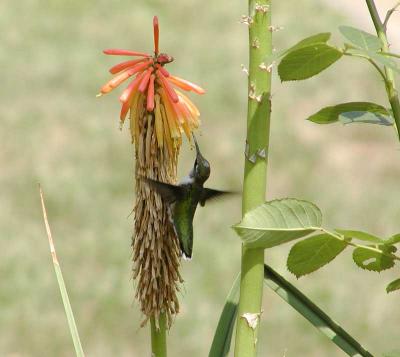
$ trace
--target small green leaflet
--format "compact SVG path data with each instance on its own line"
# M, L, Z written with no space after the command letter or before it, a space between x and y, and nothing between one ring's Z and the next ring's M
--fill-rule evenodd
M359 29L353 27L347 26L339 26L339 30L343 36L355 46L364 50L376 52L381 50L383 44L381 40L376 36Z
M386 239L385 244L391 245L392 244L396 244L400 242L400 233L399 233L397 234L396 234L391 237L387 240Z
M290 251L287 262L287 269L298 278L317 270L331 261L347 247L346 242L326 234L319 234L299 242L294 245Z
M387 293L392 292L396 290L399 290L400 288L400 279L397 279L393 281L387 285L386 289Z
M381 244L384 243L384 240L378 237L368 233L360 231L352 230L346 230L336 229L336 233L337 232L342 235L346 238L353 238L364 241Z
M305 236L321 228L322 214L318 207L312 203L291 198L286 199L276 200L267 202L248 212L243 218L241 222L233 227L233 228L243 241L246 246L250 248L270 248Z
M339 50L324 43L320 43L318 44L312 44L292 51L285 55L278 67L278 71L281 81L301 80L309 78L319 73L331 65L342 57L343 53Z
M293 46L286 50L286 52L291 52L300 48L309 46L309 45L325 43L330 39L331 35L332 34L328 32L326 33L320 33L303 39Z
M230 291L228 295L215 332L211 348L209 353L209 357L223 357L228 356L230 348L232 335L236 317L237 313L239 299L240 281L240 273L235 280Z
M382 106L375 103L367 102L347 102L349 103L344 103L333 106L326 107L320 110L306 119L318 124L328 124L340 121L343 123L370 123L382 125L393 125L393 119L387 109Z
M270 65L279 58L294 50L313 44L321 43L325 43L330 39L331 35L331 33L318 33L320 34L313 35L302 40L293 46L285 50L276 51L274 52L264 60L264 62L267 66Z
M359 248L354 249L353 254L353 259L357 266L363 269L379 272L393 267L395 263L393 258L389 256L376 251L371 250L364 248L359 247ZM390 254L388 249L384 245L380 245L379 249L388 254Z

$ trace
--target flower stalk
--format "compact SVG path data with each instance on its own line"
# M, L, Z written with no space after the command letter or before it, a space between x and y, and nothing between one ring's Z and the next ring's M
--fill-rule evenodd
M267 171L267 161L269 149L269 139L271 104L270 96L271 88L271 71L265 69L261 64L272 52L271 0L249 0L249 15L248 19L249 33L248 103L246 148L243 190L242 215L261 204L265 202ZM255 357L257 350L257 340L261 310L264 270L264 249L248 249L242 246L240 297L236 332L235 351L235 357Z
M166 338L167 326L166 317L164 313L159 316L158 327L157 326L157 322L154 317L150 318L151 330L151 338L152 356L159 357L167 357L167 347Z
M393 71L390 67L384 66L385 78L385 84L388 97L389 101L393 114L399 139L400 141L400 103L397 89L396 88ZM365 0L372 20L378 36L381 40L383 45L382 49L383 53L389 52L389 44L386 32L386 28L387 20L383 23L377 10L374 0Z

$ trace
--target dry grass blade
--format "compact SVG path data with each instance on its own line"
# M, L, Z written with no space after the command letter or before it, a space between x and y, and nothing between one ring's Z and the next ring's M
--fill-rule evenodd
M58 261L52 236L48 220L43 194L42 190L39 184L39 190L42 208L44 222L48 239L54 267L65 311L76 354L76 356L80 357L84 357L84 353L81 344L77 327L75 321L73 313L68 296L67 290L65 285L60 266Z

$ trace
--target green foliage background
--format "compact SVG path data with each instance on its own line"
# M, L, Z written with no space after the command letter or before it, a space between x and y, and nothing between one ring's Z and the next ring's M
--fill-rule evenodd
M202 113L202 135L199 139L204 154L211 162L213 172L207 185L218 188L240 189L242 178L246 105L246 78L239 65L247 62L247 28L237 22L246 11L246 2L152 1L95 1L43 2L27 0L23 2L4 1L0 5L0 65L2 69L0 92L0 251L0 355L5 356L71 356L73 350L50 258L41 216L37 184L41 182L46 195L50 222L85 352L92 356L143 356L149 353L148 329L139 329L140 317L133 302L133 284L130 278L130 240L132 225L133 179L133 162L128 130L118 131L119 104L115 93L99 99L94 98L99 88L108 78L107 69L119 59L101 55L102 48L117 47L149 51L152 47L151 19L155 13L160 17L162 50L177 58L169 68L174 73L204 86L208 92L206 96L194 99ZM325 226L361 229L384 236L399 232L399 193L400 158L398 144L391 128L359 125L319 126L303 120L321 107L345 101L368 100L385 103L384 93L378 77L367 64L345 58L323 74L306 82L281 84L275 78L273 92L272 140L269 177L269 199L289 196L315 201L325 214ZM203 356L207 354L224 299L239 269L240 240L229 227L240 220L240 202L237 198L218 202L198 211L195 221L195 254L192 262L183 262L183 275L186 280L181 299L181 313L169 333L170 356ZM369 273L355 268L349 251L314 275L297 280L284 268L289 244L267 252L267 261L304 291L375 354L398 347L397 330L399 318L398 293L386 295L385 284L398 276L398 272ZM266 289L261 337L262 349L273 356L342 356L341 352L271 292ZM278 51L315 32L332 31L340 24L351 24L356 18L346 17L321 2L277 2L273 23L286 27L275 36ZM185 142L179 172L182 177L192 164L194 154Z

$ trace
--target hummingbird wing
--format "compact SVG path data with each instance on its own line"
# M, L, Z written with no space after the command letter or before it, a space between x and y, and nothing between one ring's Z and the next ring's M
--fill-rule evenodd
M203 188L199 202L202 207L205 205L206 201L214 199L223 195L232 194L234 194L234 192L226 191L214 190L216 189Z
M181 200L174 203L173 214L173 220L175 231L179 240L181 251L185 258L191 259L192 255L193 247L193 220L195 212L196 205L194 205L190 196L190 192L189 190L187 199Z
M183 198L185 194L185 190L182 187L162 182L147 178L145 178L145 181L168 203L172 203L177 201Z
M192 223L195 210L195 205L193 205L190 194L190 190L184 188L188 186L178 186L161 182L147 178L145 178L146 182L157 192L158 192L167 203L171 205L171 212L174 229L179 241L182 253L185 257L190 259L192 255L193 241L193 228Z

